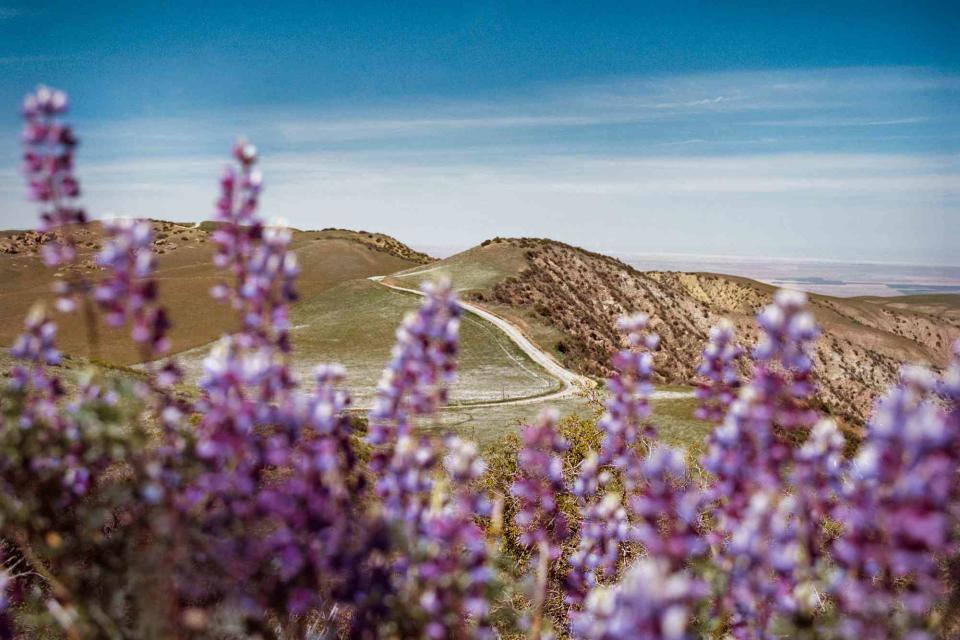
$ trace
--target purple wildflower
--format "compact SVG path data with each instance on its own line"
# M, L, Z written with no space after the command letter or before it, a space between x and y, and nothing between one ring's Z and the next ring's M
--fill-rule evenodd
M767 306L758 314L757 321L762 331L760 343L755 347L753 355L758 367L750 386L763 394L761 399L772 413L770 417L774 425L789 427L812 424L817 414L805 406L806 401L814 394L813 367L810 349L820 332L812 314L807 308L807 298L804 293L791 290L779 290L775 295L773 304Z
M480 516L490 516L492 507L489 500L484 494L473 489L472 485L485 473L487 466L485 461L480 457L477 445L471 441L467 441L455 436L446 436L445 441L446 455L443 459L443 463L455 495L454 499L460 502L459 508L465 513Z
M202 529L208 534L202 547L205 559L214 563L224 579L215 586L261 607L269 603L293 612L315 604L313 577L323 573L325 559L310 552L311 540L304 540L304 517L330 537L331 550L336 548L337 529L323 526L327 519L338 519L344 489L337 487L336 461L346 457L344 435L335 435L343 421L340 403L347 399L334 389L341 373L327 368L318 373L317 396L311 400L299 394L285 354L289 349L287 304L296 297L292 286L298 272L293 254L287 252L290 235L286 229L266 228L256 214L262 179L255 167L256 149L248 143L238 143L234 150L240 173L228 167L221 182L222 196L218 204L219 227L213 236L218 249L213 262L231 273L233 283L214 286L214 297L230 300L241 321L242 331L222 339L204 362L205 372L199 384L206 394L199 405L204 417L197 431L196 454L205 468L183 492L179 502L190 510L202 506ZM268 482L272 469L293 464L312 479L308 485L299 477L279 489ZM297 448L302 435L317 428L326 433ZM264 539L250 523L257 523L274 533ZM253 576L265 573L268 577L258 582ZM250 609L250 615L262 615L262 610ZM206 595L187 591L186 597Z
M337 387L344 377L341 366L318 367L315 393L306 395L291 391L285 366L277 348L267 342L251 348L240 339L225 337L207 359L201 385L207 394L200 407L205 414L197 433L196 454L204 464L203 471L184 493L184 507L201 507L202 528L210 534L203 551L223 574L222 590L248 601L297 616L324 604L323 592L336 586L346 572L340 562L359 543L358 522L349 517L352 495L362 490L363 480L356 471L357 460L350 444L349 396ZM287 470L276 479L276 469ZM249 614L259 615L254 607Z
M433 473L439 457L428 439L405 435L396 442L387 465L376 482L377 491L383 502L384 507L389 519L403 523L411 531L415 531L422 519L429 503L430 495L434 486Z
M785 497L788 467L795 454L793 446L776 430L808 424L817 415L805 405L813 391L810 343L820 334L809 311L805 310L805 296L799 292L779 291L757 317L763 335L753 354L756 362L754 379L743 386L721 422L709 437L707 453L701 463L713 477L708 493L718 525L709 536L718 553L716 562L729 576L730 583L721 598L721 604L732 610L735 637L763 637L776 612L794 613L809 604L813 574L819 557L814 528L798 528L798 503L805 508L824 509L829 502L829 489L818 485L799 487L800 498ZM836 443L826 428L816 432L812 443L799 452L795 471L797 481L837 482L832 468Z
M38 366L59 364L61 359L60 352L56 349L55 340L57 329L56 324L46 315L42 307L36 305L28 315L25 324L25 333L18 337L11 349L11 355L16 358L27 361Z
M392 359L380 378L375 405L370 412L369 442L376 446L371 464L376 476L377 495L382 499L384 519L401 537L391 568L395 591L402 596L405 618L424 622L406 630L408 634L432 638L491 637L487 592L493 578L485 535L473 518L489 513L489 502L471 486L486 469L474 445L454 437L446 438L447 455L441 456L431 439L414 437L412 417L432 415L447 402L449 385L455 380L460 308L449 281L422 285L426 297L417 312L407 315L398 331ZM447 480L439 481L436 474L442 458Z
M271 600L282 602L285 611L298 616L323 607L324 586L328 588L339 578L341 557L356 541L356 523L347 517L351 509L351 496L362 489L362 480L356 472L356 459L349 442L351 427L346 411L350 404L350 395L338 388L344 377L343 368L336 365L319 366L315 372L316 390L310 397L298 397L285 408L294 413L286 419L295 429L289 442L277 437L268 441L267 457L273 463L290 469L283 479L267 483L257 495L257 511L264 521L273 524L271 532L261 541L257 552L266 574L260 579L269 591Z
M809 577L801 569L810 565L798 533L798 503L794 497L776 492L760 490L752 494L748 508L733 530L723 554L729 581L726 597L732 604L732 636L739 639L767 638L772 617L779 611L793 612L801 609L810 612L819 604L818 593L813 581L798 582L801 576Z
M59 378L49 373L46 366L60 364L61 356L55 345L57 326L46 314L42 307L36 305L28 315L25 321L25 331L17 339L11 349L11 356L26 363L14 365L11 371L11 383L13 388L24 395L24 404L19 420L21 427L28 428L40 423L50 426L61 425L64 419L59 410L58 400L64 393L64 388Z
M98 263L107 269L109 275L95 287L94 297L106 312L106 319L109 324L116 327L131 321L133 341L143 345L146 355L156 355L169 349L169 322L166 312L157 302L157 283L152 277L155 267L155 257L152 251L153 231L150 222L145 220L115 219L104 223L107 237L103 248L98 256Z
M399 568L404 574L405 590L416 592L416 601L430 620L423 633L428 637L440 639L461 637L494 638L488 618L490 614L488 596L494 578L485 534L475 521L474 517L490 513L487 501L470 486L484 473L485 465L478 455L475 445L450 436L447 440L448 454L444 461L450 488L434 487L431 507L424 514L419 535L412 540L414 550Z
M842 492L843 475L848 470L843 455L845 440L835 423L829 420L821 420L813 428L807 441L794 452L790 481L796 492L798 499L802 500L805 517L811 524L817 525L832 513Z
M382 374L374 407L370 412L370 429L367 439L372 444L381 446L373 453L372 468L377 473L376 488L391 517L414 523L421 517L432 483L430 475L437 462L437 455L429 441L412 437L411 416L433 414L446 403L449 385L455 380L460 308L455 294L447 281L434 285L424 284L425 298L418 311L407 316L398 331L392 359Z
M640 470L644 484L642 490L633 496L630 501L631 511L638 519L635 529L635 539L643 545L648 555L667 561L672 570L683 568L688 561L701 557L707 552L707 544L703 537L701 520L705 505L705 496L689 476L683 450L661 445L654 447L643 461Z
M611 396L606 402L607 411L597 423L603 434L600 454L588 454L581 465L573 489L580 500L581 523L578 547L570 559L570 570L566 576L566 602L574 606L582 602L587 590L604 579L612 579L615 575L623 544L636 538L628 517L629 496L639 487L640 447L642 439L651 437L656 433L651 426L644 427L643 422L650 414L649 397L652 391L653 351L659 347L659 337L653 333L646 333L650 319L644 314L620 317L617 328L625 335L626 347L612 355L613 373L606 383ZM620 495L608 494L598 501L593 498L613 477L610 468L621 473L627 494L627 504Z
M612 358L613 373L608 380L607 384L611 397L606 403L607 411L598 424L604 435L600 453L600 464L623 470L632 469L637 456L636 447L640 442L641 437L654 435L652 429L644 429L642 423L650 415L649 396L652 391L653 352L659 347L659 337L653 333L644 333L650 321L644 313L620 318L618 328L626 336L627 348L615 353Z
M843 526L843 533L835 542L832 553L837 565L836 594L845 617L842 629L845 637L875 636L923 629L922 616L944 590L939 562L955 549L955 534L960 486L958 482L958 434L931 396L938 380L929 370L909 366L902 371L900 383L880 400L860 450L852 464L850 486L835 513Z
M258 153L253 145L242 140L234 146L234 156L240 168L227 167L221 179L221 196L217 203L219 227L212 236L218 248L214 261L216 266L228 270L233 279L231 284L217 284L211 292L216 299L229 300L240 316L246 334L253 339L271 341L283 351L289 351L289 322L287 305L298 297L293 286L299 271L295 254L287 249L291 238L290 231L282 226L266 227L256 213L262 188L262 175L255 167Z
M766 516L770 519L767 556L758 563L769 568L773 576L759 574L759 586L763 588L776 585L773 595L754 592L756 596L770 601L771 607L761 607L767 616L774 612L787 620L799 621L803 625L817 613L823 602L824 580L831 563L825 527L842 494L843 477L847 469L843 454L845 439L831 420L821 420L813 428L807 441L794 451L789 490L781 495L775 512ZM760 625L765 624L762 615Z
M732 612L733 636L739 638L766 638L775 615L787 620L805 620L814 615L822 603L822 583L829 561L823 529L824 521L836 503L843 469L843 439L833 422L823 420L815 426L807 442L795 452L790 491L773 488L755 490L741 518L732 523L729 538L718 559L720 566L729 574L724 601Z
M587 501L597 495L600 490L608 485L613 478L613 474L608 469L601 469L600 458L599 454L594 451L590 451L581 462L578 474L575 478L572 487L571 492L583 502Z
M584 504L581 508L580 536L577 549L569 557L570 570L565 577L565 602L569 605L581 605L590 589L615 579L619 564L622 558L622 545L635 538L634 526L629 521L627 510L622 503L621 495L607 492L600 500Z
M50 267L74 262L78 253L69 229L70 225L86 223L86 213L74 202L80 195L80 184L73 173L74 153L78 142L70 126L61 121L69 106L65 92L40 86L25 98L22 111L25 122L23 137L24 148L23 169L28 183L31 199L41 203L41 231L55 234L54 240L44 245L41 253Z
M809 423L817 414L803 406L813 392L812 361L808 354L810 343L819 333L812 316L805 308L805 294L783 290L777 292L773 303L762 310L758 316L758 322L763 332L759 346L753 351L757 364L754 378L742 388L737 399L733 402L723 421L710 435L708 452L702 461L705 469L713 475L713 499L718 502L719 532L730 531L746 508L750 497L755 491L777 488L783 485L786 465L792 455L792 445L776 434L775 427L792 427Z
M448 453L444 459L446 482L439 482L434 473L439 458L429 439L403 435L397 441L389 466L384 470L378 485L384 501L384 512L388 520L398 527L403 538L391 569L397 589L411 609L404 613L411 619L421 618L426 621L419 632L408 632L431 638L490 637L488 592L494 576L491 566L485 535L473 518L489 513L488 501L470 486L485 471L485 465L479 457L475 446L454 437L447 438Z
M423 536L417 543L425 548L425 557L414 565L411 573L407 578L408 582L416 585L419 596L416 601L430 619L424 631L426 637L440 639L465 637L488 638L494 637L488 621L489 611L488 591L492 582L493 573L490 567L486 539L481 529L457 510L445 510L430 516L426 522Z
M562 455L570 445L557 431L558 414L552 410L544 410L535 423L524 427L521 434L523 446L518 456L519 475L511 485L511 493L518 501L517 512L514 517L514 523L520 531L519 543L531 549L545 547L551 559L559 557L561 547L569 534L567 518L560 508L557 498L565 492Z
M628 570L619 584L607 587L597 587L588 595L582 612L571 614L571 634L574 638L586 640L624 640L638 638L653 640L683 640L692 637L688 629L697 600L703 595L703 586L686 572L671 573L667 564L653 559L641 559Z
M739 372L736 367L736 361L743 353L743 349L736 344L735 328L732 322L725 319L710 329L708 343L704 350L703 359L696 373L707 380L698 385L695 396L701 401L694 414L697 418L717 423L722 421L730 405L736 397L741 384Z
M458 345L457 340L461 310L449 281L425 283L422 288L426 298L417 312L408 315L399 329L391 361L385 369L378 384L376 402L370 413L370 430L368 441L374 445L388 444L397 437L409 434L412 428L411 417L431 414L447 402L449 385L455 380Z

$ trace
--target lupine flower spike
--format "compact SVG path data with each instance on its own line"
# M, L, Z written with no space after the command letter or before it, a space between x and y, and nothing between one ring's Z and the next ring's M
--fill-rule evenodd
M170 325L166 312L157 302L157 283L152 277L156 264L152 249L154 237L151 222L144 220L117 219L104 222L106 241L97 259L98 263L108 270L108 276L97 285L94 292L95 299L106 311L106 321L113 326L121 326L128 322L132 323L132 336L135 342L141 345L147 358L164 353L169 347L169 340L166 334Z
M44 262L51 267L71 267L78 260L78 248L75 234L76 228L87 224L87 214L79 204L80 184L74 173L74 156L78 142L71 126L62 121L69 108L69 100L64 92L41 85L24 99L22 114L25 122L22 139L24 148L22 168L27 182L30 199L40 204L40 230L46 236L40 250ZM57 279L54 284L58 310L69 313L76 308L80 297L87 295L90 283L71 269L66 279ZM92 320L88 318L88 331L94 332ZM96 335L91 333L90 339L96 342Z
M86 223L86 213L75 203L80 194L80 185L73 172L75 150L78 142L71 127L61 120L70 107L65 92L41 86L25 98L22 111L25 122L23 137L24 146L23 169L28 182L31 199L41 203L41 231L52 234L54 239L43 246L42 254L48 266L57 266L74 262L77 256L77 249L70 229L72 225Z
M757 363L754 378L743 387L721 425L710 435L710 446L703 462L704 468L715 476L714 497L720 504L720 531L730 530L745 508L753 491L762 488L779 488L783 481L784 464L790 456L790 445L776 436L775 427L791 427L809 423L812 411L802 405L813 392L811 357L808 352L819 331L810 312L805 309L805 297L802 293L782 290L777 292L773 303L764 308L757 317L763 333L754 354Z
M956 549L957 508L960 503L960 481L957 476L960 435L949 423L933 397L938 381L931 371L914 366L902 370L900 383L881 400L869 424L867 436L852 464L850 485L835 512L844 530L833 546L833 557L838 566L834 591L846 615L842 629L846 638L916 633L925 627L923 616L944 592L940 562Z
M55 344L57 329L56 325L46 314L42 306L35 306L28 315L25 324L25 331L19 336L11 349L11 355L24 363L15 365L11 371L11 384L15 390L23 395L23 405L19 419L20 427L28 428L41 424L49 426L60 425L64 422L59 410L58 401L65 393L65 389L59 377L52 375L48 369L49 365L58 365L61 360L61 355Z
M729 585L723 589L722 604L732 616L735 637L763 637L774 613L777 599L793 593L798 574L778 561L778 549L803 547L787 540L795 537L793 518L795 500L780 500L787 481L786 474L792 454L792 444L778 435L778 429L788 429L807 424L816 415L804 405L813 392L811 343L820 334L811 314L805 307L806 297L800 292L781 290L775 295L773 303L762 309L757 319L763 334L753 354L756 364L753 379L743 387L719 426L710 435L708 452L702 461L705 470L714 476L709 493L717 525L711 536L712 545L719 550L718 562L728 574Z
M511 494L518 500L518 510L514 518L514 523L520 531L520 544L537 551L544 544L552 560L558 557L561 547L569 533L567 520L558 503L558 497L562 495L565 487L562 456L570 444L557 431L558 415L553 411L548 410L541 413L536 422L523 428L522 435L523 447L518 456L520 474L511 487Z
M651 558L643 558L627 571L621 583L593 590L587 598L583 612L571 614L571 636L585 640L627 640L637 638L653 640L686 640L693 637L689 632L690 621L698 598L703 596L703 586L685 572L671 573L667 564Z
M218 248L214 263L231 274L232 281L214 286L211 292L216 299L229 300L240 316L247 339L271 341L283 351L289 351L289 325L287 305L298 298L293 284L299 274L296 255L288 250L291 234L282 224L268 227L256 213L263 184L262 175L256 167L257 147L242 139L234 146L234 157L238 166L226 168L221 179L221 196L217 203L217 219L221 224L212 237Z
M565 579L565 601L572 606L580 605L588 590L606 579L613 579L620 561L623 544L635 540L636 535L629 520L628 508L630 495L639 488L640 446L655 437L653 426L643 424L650 414L649 397L652 392L653 353L659 346L659 336L647 331L650 319L644 314L620 317L617 327L625 337L626 346L612 356L613 375L606 381L610 396L606 403L607 411L597 423L603 434L600 453L590 452L581 465L573 489L580 501L581 519L580 538L577 549L570 557L570 570ZM598 499L594 496L613 478L613 472L620 473L627 496L609 493Z
M741 384L740 375L735 364L744 351L735 342L736 337L733 323L725 319L710 329L708 343L703 354L703 359L697 370L697 375L706 380L698 385L695 393L700 402L694 414L697 418L716 423L722 422L730 405L736 397Z
M705 495L690 476L686 462L686 450L660 445L654 447L643 461L640 470L644 486L630 501L631 511L638 519L634 536L650 556L663 559L672 570L679 570L691 561L703 557L707 550L707 543L703 535L704 525L702 521L705 506Z
M449 281L423 284L425 300L417 312L407 316L397 333L397 340L390 363L384 371L378 384L376 402L370 414L370 427L369 442L374 445L387 444L397 437L410 434L411 420L414 416L431 414L446 403L450 384L454 381L456 372L457 339L461 310Z
M650 319L644 314L622 317L618 322L618 328L625 336L627 347L613 355L612 362L614 373L608 380L608 387L611 397L606 403L607 411L598 424L604 434L600 455L600 463L622 470L632 467L637 446L643 436L651 437L655 432L643 425L643 421L650 416L649 396L652 391L653 353L659 346L659 337L653 333L646 332Z

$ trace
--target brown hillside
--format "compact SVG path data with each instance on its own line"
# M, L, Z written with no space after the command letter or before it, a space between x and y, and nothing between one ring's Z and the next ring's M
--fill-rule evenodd
M641 272L613 258L552 241L533 239L497 239L436 264L435 273L446 273L462 288L465 296L514 321L567 366L591 376L606 376L610 352L620 344L613 322L622 313L646 312L663 341L657 364L661 382L691 383L709 328L725 315L736 323L741 341L750 345L757 339L753 316L769 301L775 288L749 279L708 273ZM826 410L853 424L861 424L871 410L876 395L894 380L899 366L905 362L921 362L939 366L948 360L950 344L960 336L960 297L860 298L846 299L812 295L811 306L825 333L816 346L815 361L820 384L820 399ZM412 278L397 273L396 279Z
M155 221L156 240L155 249L158 254L157 276L162 297L171 314L174 327L171 333L174 350L181 351L209 342L231 328L232 314L209 297L209 289L221 276L211 263L215 248L209 239L214 223L195 225ZM431 259L386 235L329 229L321 231L293 231L292 249L297 253L302 272L298 289L302 297L314 295L347 280L389 273L427 262ZM55 277L65 275L46 268L38 254L40 245L49 238L34 231L0 231L0 344L10 345L20 331L25 314L37 299L51 300L49 292ZM118 364L130 364L140 359L126 337L111 329L101 326L102 343L98 358ZM81 252L80 268L95 278L98 270L93 259L100 245L102 229L97 222L77 234ZM90 357L83 322L72 322L63 322L58 342L66 352Z

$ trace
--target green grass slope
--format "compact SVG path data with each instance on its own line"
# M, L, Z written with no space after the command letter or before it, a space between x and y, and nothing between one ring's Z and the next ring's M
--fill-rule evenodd
M369 406L382 370L389 361L397 329L405 315L416 310L422 299L418 296L396 292L369 280L363 279L345 282L306 299L295 306L291 314L295 369L301 377L307 377L318 363L339 362L347 368L347 383L358 406ZM460 376L450 398L456 404L496 403L550 393L559 387L559 383L533 362L501 332L489 323L471 314L465 314L461 324ZM189 376L195 378L199 375L203 358L208 350L207 346L182 354Z

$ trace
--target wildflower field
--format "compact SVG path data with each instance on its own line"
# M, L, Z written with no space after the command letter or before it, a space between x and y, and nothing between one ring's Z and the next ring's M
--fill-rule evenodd
M204 356L192 390L171 347L163 287L154 277L153 231L148 221L109 220L96 278L76 270L75 231L88 223L74 166L77 138L66 121L66 94L42 86L24 101L24 174L40 213L44 260L58 271L55 310L35 306L11 352L15 360L0 396L0 638L581 638L586 639L957 638L957 546L960 505L960 343L945 372L909 367L878 402L861 440L849 442L834 423L818 413L810 348L820 333L802 293L781 290L756 319L762 337L753 345L740 344L731 324L718 324L704 348L695 403L705 434L668 412L661 420L652 409L653 354L661 344L642 313L620 319L623 347L614 354L599 418L544 412L513 437L483 447L435 426L456 377L462 335L471 333L449 280L425 285L423 301L411 299L365 416L354 409L340 364L318 364L308 375L292 361L298 324L323 321L324 307L292 313L300 270L286 229L266 225L257 212L263 184L255 146L239 141L218 186L214 261L223 276L209 293L237 325ZM126 329L145 364L141 371L65 362L57 346L57 323L81 323L95 354L99 319ZM336 348L350 364L349 342L386 334L383 326L365 326L362 314ZM742 380L736 363L751 358L753 375ZM538 386L517 376L505 384Z

